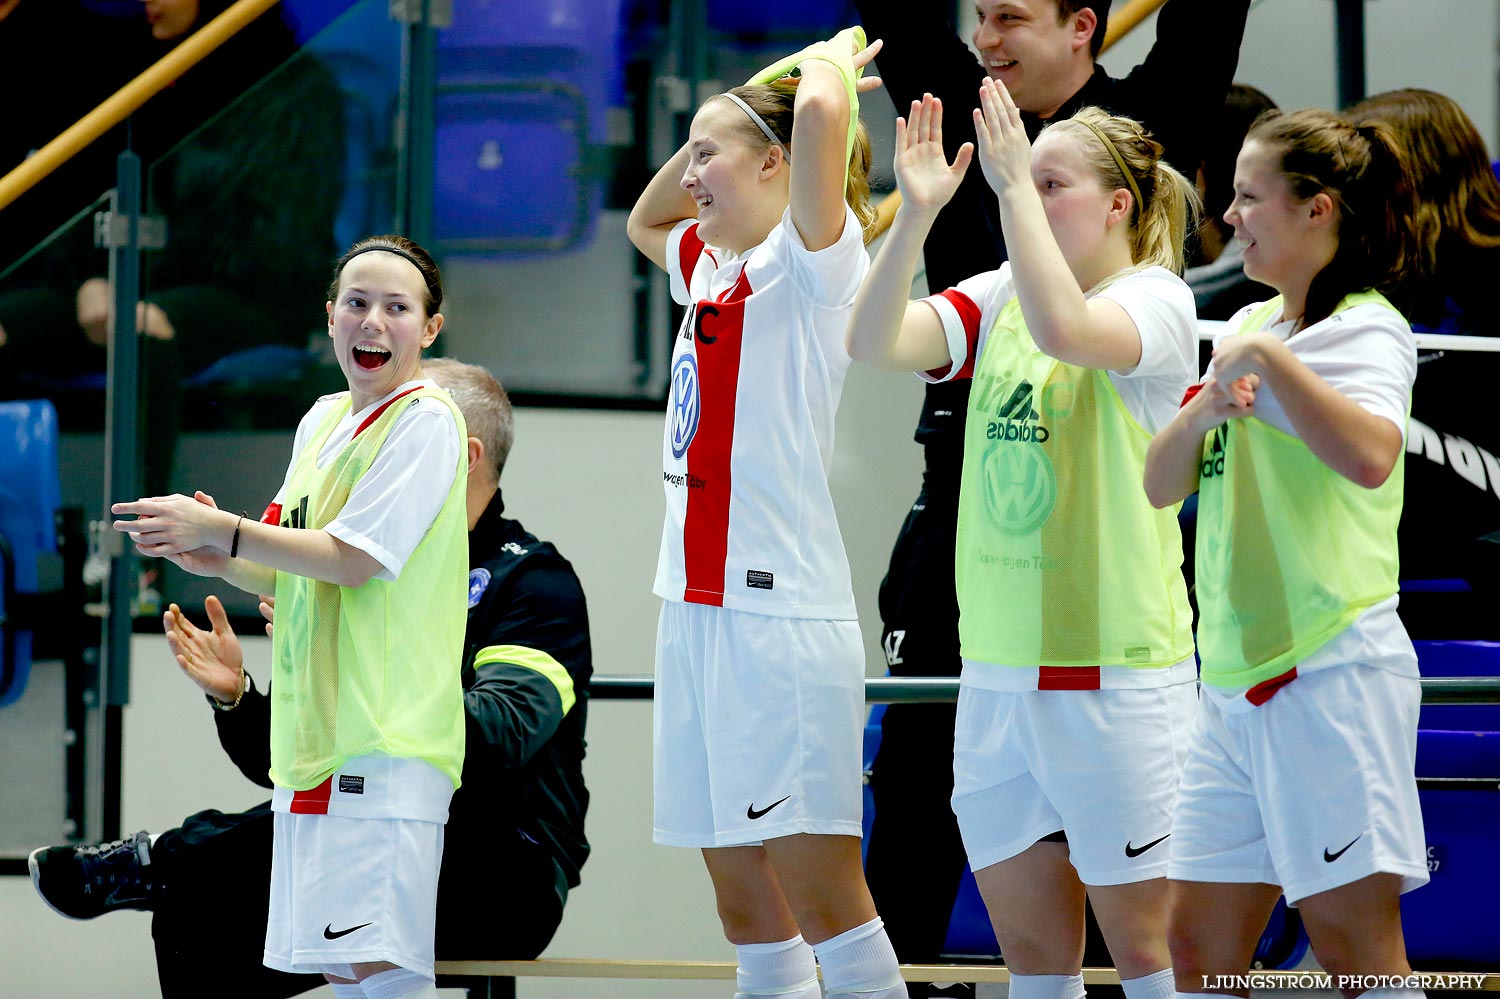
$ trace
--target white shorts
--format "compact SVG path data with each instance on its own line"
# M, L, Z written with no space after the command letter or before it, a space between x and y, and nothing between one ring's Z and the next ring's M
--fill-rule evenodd
M972 869L978 870L1015 857L1049 834L1065 831L1071 861L1083 883L1091 885L1127 884L1165 876L1175 793L1197 698L1197 682L1141 689L994 691L961 683L955 733L953 806Z
M351 964L384 961L429 978L434 978L434 942L438 874L441 863L444 827L438 823L405 819L378 819L275 812L269 918L263 963L270 968L291 973L324 973L352 979Z
M857 622L788 618L670 601L664 603L658 625L654 714L654 841L665 845L695 847L739 846L799 833L861 836L862 809L861 747L864 716L864 648Z
M1177 881L1280 884L1290 903L1377 873L1401 874L1406 892L1428 881L1424 833L1414 772L1420 680L1354 663L1304 674L1278 690L1270 700L1249 712L1225 713L1210 695L1202 698L1174 820L1169 876Z

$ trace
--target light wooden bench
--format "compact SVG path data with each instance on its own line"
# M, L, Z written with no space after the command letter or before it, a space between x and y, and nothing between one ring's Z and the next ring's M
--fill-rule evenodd
M727 961L672 961L566 958L548 958L529 961L438 961L438 975L515 978L540 977L606 979L700 980L735 980L735 963ZM901 965L902 978L911 982L1009 983L1011 974L1005 966L988 964L950 965ZM1118 985L1120 980L1115 968L1085 968L1083 972L1085 985ZM1266 971L1254 973L1292 987L1316 971ZM1470 986L1472 991L1500 991L1500 973L1465 973L1478 983ZM1440 972L1445 975L1461 974L1456 972Z

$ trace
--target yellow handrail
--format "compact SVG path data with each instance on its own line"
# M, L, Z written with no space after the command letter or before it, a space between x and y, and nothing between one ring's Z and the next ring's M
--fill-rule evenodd
M1135 28L1143 21L1162 6L1167 0L1133 0L1110 16L1105 37L1100 50L1106 50Z
M0 211L5 208L81 150L114 127L248 24L274 6L280 0L239 0L31 156L0 179Z
M1117 12L1110 16L1105 39L1101 45L1101 52L1109 48L1162 6L1167 0L1132 0ZM899 190L890 192L877 206L877 217L867 238L868 243L883 234L890 226L902 202Z

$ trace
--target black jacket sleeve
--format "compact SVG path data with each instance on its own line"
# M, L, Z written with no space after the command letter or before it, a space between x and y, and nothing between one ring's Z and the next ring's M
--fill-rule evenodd
M565 716L563 690L566 686L574 697L586 688L590 670L587 617L581 585L566 563L545 562L508 577L507 585L486 594L470 625L465 669L467 742L465 769L474 766L520 769L552 738ZM567 673L546 675L525 662L508 659L505 652L514 648L544 653Z
M974 128L968 112L977 105L978 88L986 75L975 56L957 33L957 25L941 3L912 3L908 0L857 0L856 5L868 39L883 38L884 45L875 65L898 115L906 116L912 102L929 93L942 100L945 106L944 135L945 150L951 159L964 141L974 141Z
M1164 146L1167 160L1191 179L1205 151L1200 136L1211 131L1234 77L1251 0L1168 0L1157 17L1157 39L1143 62L1118 82L1118 112L1142 120Z
M270 699L268 693L262 694L255 686L251 676L250 686L235 709L228 711L214 710L217 733L222 747L241 772L255 784L268 788L274 787L269 776L270 762Z
M930 92L944 103L944 151L951 160L963 143L976 141L971 112L978 104L978 89L986 75L977 58L957 33L957 25L942 4L904 0L857 0L856 5L868 37L885 39L876 66L899 116L907 116L911 102ZM939 214L923 247L929 289L935 293L973 275L996 268L1004 258L993 194L985 182L977 162L973 162L950 203Z

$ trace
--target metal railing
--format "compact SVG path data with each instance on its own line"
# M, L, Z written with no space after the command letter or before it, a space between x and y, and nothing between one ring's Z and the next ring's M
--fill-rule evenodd
M244 27L277 4L281 0L239 0L220 15L197 31L59 135L0 179L0 210L6 207L94 141L122 122L145 103L218 48Z
M957 701L960 683L956 678L936 677L868 677L865 682L867 703L945 703ZM1422 703L1427 704L1500 704L1500 677L1460 678L1435 677L1422 679ZM590 682L590 694L594 699L611 700L651 699L654 695L654 677L647 675L595 675Z

